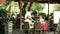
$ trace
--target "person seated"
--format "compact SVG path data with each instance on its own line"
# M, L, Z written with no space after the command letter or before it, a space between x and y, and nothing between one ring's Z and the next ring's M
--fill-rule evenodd
M34 23L33 23L29 17L28 15L27 17L24 21L24 22L28 22L31 29L32 28L33 28Z

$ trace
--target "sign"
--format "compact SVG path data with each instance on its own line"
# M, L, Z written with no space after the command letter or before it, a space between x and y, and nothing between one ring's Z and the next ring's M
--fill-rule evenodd
M13 24L11 20L9 23L8 21L8 34L12 34L12 29L13 31L12 27L13 29Z
M54 24L58 24L59 22L60 15L60 11L54 11Z
M8 34L8 25L9 24L5 23L5 34Z
M6 2L6 0L0 0L0 4L5 4Z

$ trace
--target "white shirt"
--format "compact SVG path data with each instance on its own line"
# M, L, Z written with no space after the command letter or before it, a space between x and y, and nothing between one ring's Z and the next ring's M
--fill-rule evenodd
M32 23L32 20L27 19L27 16L31 17L31 13L29 12L28 11L25 15L25 20L23 21L28 22L29 22L30 29L31 28L35 27L33 26L30 25L35 23Z
M23 21L28 22L29 22L29 27L32 28L35 26L33 25L34 23L33 24L31 20L27 19ZM32 27L31 25L32 24Z
M25 18L26 20L27 16L31 16L31 14L32 13L28 12L25 14Z
M27 19L23 21L28 22L29 22L29 26L31 24L33 24L31 20Z
M41 18L40 20L41 24L44 22L44 19Z

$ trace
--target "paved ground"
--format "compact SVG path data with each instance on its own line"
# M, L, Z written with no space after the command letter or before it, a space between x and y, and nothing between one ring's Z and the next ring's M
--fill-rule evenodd
M20 31L19 29L15 30L14 29L13 34L25 34L24 31ZM47 32L47 34L54 34L54 32Z
M20 31L19 29L15 30L17 29L13 30L13 34L25 34L24 31Z

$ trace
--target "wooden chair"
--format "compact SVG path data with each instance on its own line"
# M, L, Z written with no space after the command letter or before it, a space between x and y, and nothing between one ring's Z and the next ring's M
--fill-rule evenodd
M26 34L29 34L30 30L29 27L29 23L28 22L24 22L24 30Z
M35 22L34 26L35 32L35 34L36 34L38 30L39 33L40 34L41 30L41 23L39 22Z

